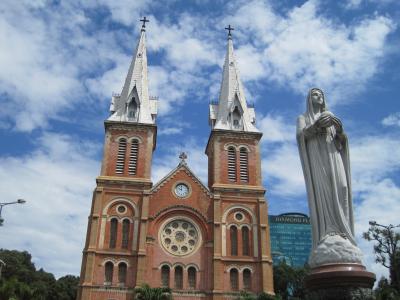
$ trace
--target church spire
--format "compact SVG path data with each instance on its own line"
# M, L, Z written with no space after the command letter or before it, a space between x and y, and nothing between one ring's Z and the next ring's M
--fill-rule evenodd
M231 31L235 29L229 25L226 29L228 30L228 42L227 49L223 71L222 81L220 91L219 102L210 104L210 112L209 117L210 125L215 129L234 130L252 132L260 132L255 126L255 113L253 107L248 107L244 93L244 89L239 76L239 72L234 54L233 44Z
M148 88L148 72L146 46L146 22L150 21L145 17L139 21L143 23L141 30L140 38L135 51L134 51L131 63L125 81L122 91L120 95L113 95L110 110L111 115L107 120L149 124L154 124L157 111L157 100L151 99L150 100Z

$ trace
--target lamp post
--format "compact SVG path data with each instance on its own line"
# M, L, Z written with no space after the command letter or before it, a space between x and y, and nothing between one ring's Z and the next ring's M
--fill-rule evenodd
M18 204L22 204L26 203L26 200L22 199L18 199L17 201L0 203L0 226L3 226L4 220L1 215L3 207L7 205Z

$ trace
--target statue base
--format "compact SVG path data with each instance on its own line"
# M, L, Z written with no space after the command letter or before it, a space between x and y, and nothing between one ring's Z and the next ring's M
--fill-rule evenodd
M370 300L374 299L372 291L372 288L376 278L374 273L368 272L364 266L360 264L348 263L338 263L334 264L328 264L312 268L310 273L305 280L305 286L307 290L306 300Z

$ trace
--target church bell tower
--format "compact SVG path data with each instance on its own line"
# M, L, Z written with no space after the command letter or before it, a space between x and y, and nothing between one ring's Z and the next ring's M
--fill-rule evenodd
M247 104L234 53L231 31L233 29L229 24L228 43L223 72L219 101L210 104L209 117L209 123L212 128L206 149L208 160L209 188L214 196L214 292L223 293L233 289L240 290L246 290L256 293L264 292L273 294L272 260L270 250L270 241L268 224L267 203L264 197L265 190L262 184L261 169L260 140L263 134L256 128L254 107Z
M109 118L105 122L105 134L104 153L100 176L96 178L97 186L93 194L91 212L89 217L87 234L82 263L78 300L84 300L133 299L133 288L140 283L146 269L144 257L145 249L145 240L138 237L147 235L139 232L146 229L146 208L148 204L148 192L152 186L151 177L152 154L155 149L157 129L155 122L157 111L157 100L149 98L148 81L145 22L149 21L144 17L139 40L130 65L121 94L112 96Z

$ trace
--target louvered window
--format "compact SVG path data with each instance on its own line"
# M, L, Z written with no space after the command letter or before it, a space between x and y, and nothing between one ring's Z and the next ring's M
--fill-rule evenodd
M118 223L117 219L112 219L110 223L110 240L109 247L111 248L115 248L116 246L117 233L118 227Z
M120 139L119 142L118 152L117 156L116 167L116 174L123 174L124 172L125 164L125 160L127 143L126 139Z
M238 270L236 269L231 269L230 272L230 280L231 290L235 291L239 289L239 281Z
M233 256L237 256L238 254L238 245L237 232L237 228L235 226L231 226L230 228L230 232L231 250L231 255Z
M162 286L165 287L169 287L170 268L167 266L163 266L161 270L161 278Z
M130 228L130 221L126 219L125 219L122 224L122 248L127 249L128 249L129 238Z
M229 147L228 150L228 177L229 181L234 182L236 181L236 152L234 147Z
M242 230L242 252L244 256L248 256L250 254L250 250L249 233L249 229L247 227L243 227Z
M175 288L178 289L183 289L183 270L181 266L176 266L175 269Z
M105 284L110 285L111 285L113 277L113 263L111 262L107 262L105 265Z
M137 140L132 140L130 153L129 166L129 175L136 175L137 170L138 154L139 148L139 144Z
M250 290L251 288L251 271L249 269L245 269L243 272L243 286L245 290Z
M196 288L196 269L194 267L190 267L188 270L188 278L189 288L194 289Z
M248 154L247 149L243 148L241 148L240 151L240 181L244 182L248 182L249 177L248 174Z
M127 269L127 267L126 263L120 263L118 266L118 281L120 285L125 285L126 281Z

